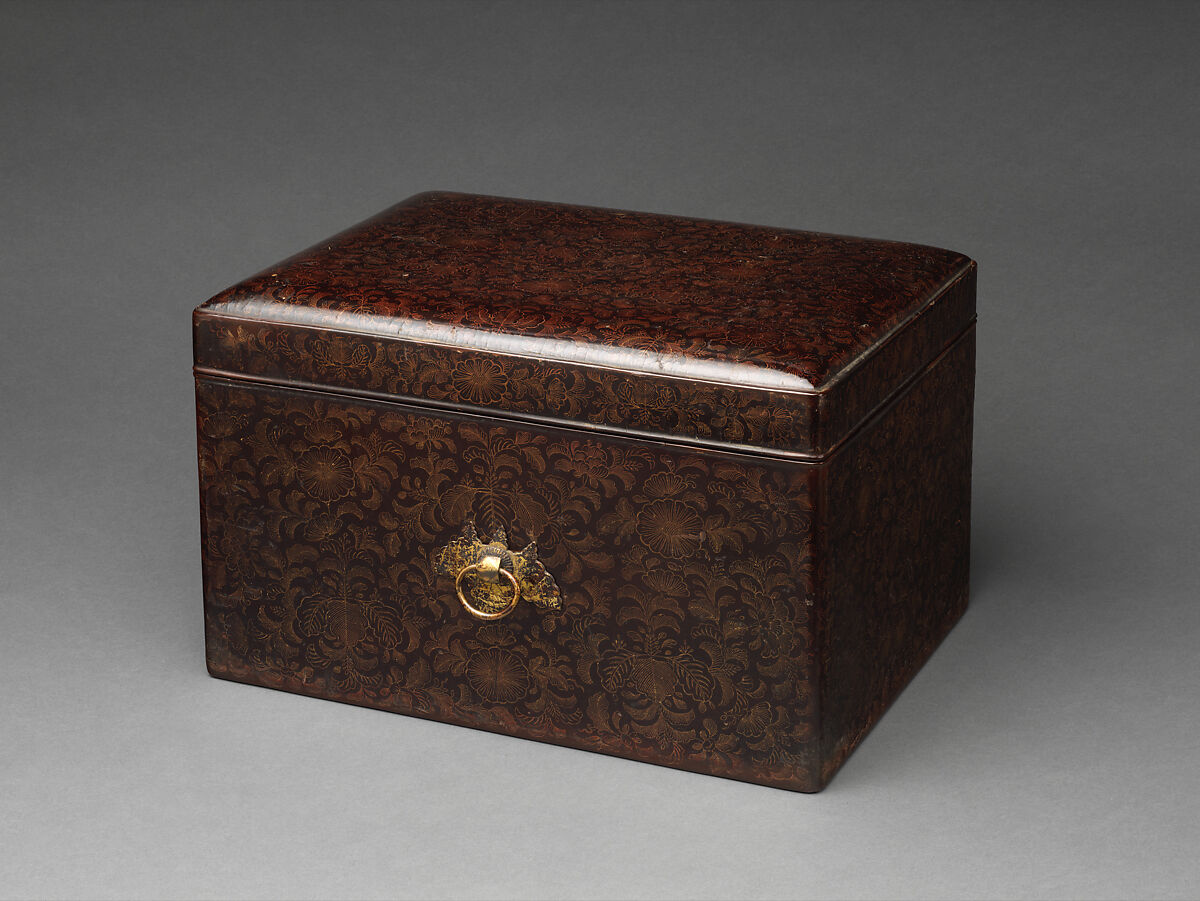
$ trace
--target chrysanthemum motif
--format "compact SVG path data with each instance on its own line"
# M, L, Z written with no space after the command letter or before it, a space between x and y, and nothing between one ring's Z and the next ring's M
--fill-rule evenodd
M503 370L495 361L484 359L469 359L455 366L452 379L454 386L464 400L477 404L486 404L499 399L504 393L506 380Z
M326 503L345 497L353 488L355 479L350 460L345 453L335 448L321 446L304 451L297 462L299 480L304 489L313 497Z
M702 542L701 523L699 515L685 504L674 500L660 500L641 508L637 516L637 533L643 544L653 552L672 557L686 557L696 552Z
M492 647L483 649L474 654L467 663L466 674L471 687L486 701L501 703L511 703L524 697L529 688L529 674L524 664L517 655L507 650Z

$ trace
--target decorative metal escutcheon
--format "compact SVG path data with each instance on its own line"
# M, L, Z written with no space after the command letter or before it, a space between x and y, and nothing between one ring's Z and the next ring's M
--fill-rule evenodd
M537 558L534 541L517 553L508 548L505 533L499 529L490 541L484 541L477 533L474 523L469 521L460 536L434 554L433 562L436 572L453 578L457 598L465 610L475 618L488 621L502 618L512 612L522 599L546 610L560 610L563 603L553 578Z

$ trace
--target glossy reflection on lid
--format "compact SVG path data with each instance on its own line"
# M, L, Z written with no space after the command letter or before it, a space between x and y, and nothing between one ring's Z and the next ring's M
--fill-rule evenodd
M224 315L330 329L345 333L360 333L484 352L643 373L647 373L766 389L811 392L814 386L803 377L753 364L710 360L633 348L585 343L575 340L487 331L477 328L367 313L337 314L322 310L258 298L247 298L226 303L222 308Z

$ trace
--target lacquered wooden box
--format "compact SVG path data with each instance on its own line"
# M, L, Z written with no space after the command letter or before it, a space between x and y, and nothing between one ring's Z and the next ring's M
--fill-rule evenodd
M506 199L438 193L417 196L231 288L196 309L194 320L207 659L214 676L800 791L820 790L962 614L968 594L975 264L958 253L916 245Z

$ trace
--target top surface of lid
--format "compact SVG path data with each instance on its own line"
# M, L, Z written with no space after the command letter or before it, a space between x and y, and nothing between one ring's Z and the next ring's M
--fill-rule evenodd
M201 312L390 337L473 350L782 391L817 392L900 327L972 264L963 254L926 246L656 215L450 193L420 194L218 295L203 306Z

